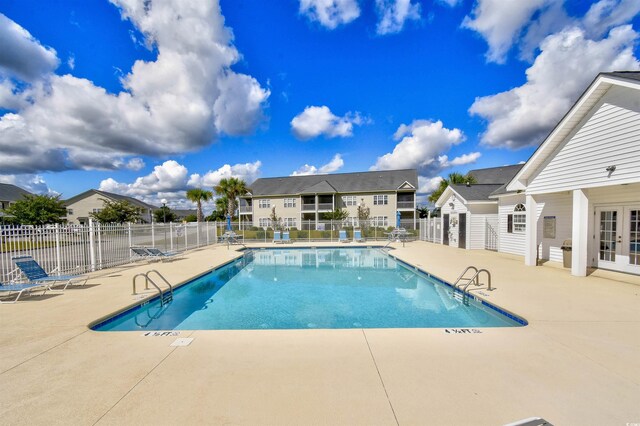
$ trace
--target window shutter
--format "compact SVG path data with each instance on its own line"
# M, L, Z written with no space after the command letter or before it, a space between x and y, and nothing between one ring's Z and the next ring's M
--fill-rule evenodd
M507 233L513 233L513 214L508 214L507 217Z

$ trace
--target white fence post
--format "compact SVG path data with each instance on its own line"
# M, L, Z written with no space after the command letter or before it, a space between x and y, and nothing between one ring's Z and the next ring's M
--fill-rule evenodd
M185 249L186 251L188 248L188 223L184 223L183 227L184 231L184 235Z
M131 223L129 221L128 226L128 235L129 251L131 255L131 249L129 249L133 246L132 239Z
M196 246L199 247L200 247L200 222L196 222Z
M59 224L56 224L55 229L55 237L56 259L56 269L57 271L61 271L61 256L60 235L60 229Z
M170 222L169 226L170 234L170 250L172 251L174 250L173 235L173 222Z
M94 227L94 223L92 218L89 218L89 240L90 262L90 267L92 272L96 270L96 259L95 252Z
M155 228L153 220L152 219L151 226L151 237L152 247L155 247Z
M206 222L206 237L207 245L211 244L210 243L209 234L210 225L210 222Z
M101 230L102 226L99 222L97 225L98 246L98 269L102 269L102 239Z

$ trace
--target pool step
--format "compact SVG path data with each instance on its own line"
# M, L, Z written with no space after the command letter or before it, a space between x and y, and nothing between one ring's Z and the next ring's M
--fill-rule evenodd
M161 299L161 305L163 305L167 304L173 300L173 292L171 291L167 291L163 293Z

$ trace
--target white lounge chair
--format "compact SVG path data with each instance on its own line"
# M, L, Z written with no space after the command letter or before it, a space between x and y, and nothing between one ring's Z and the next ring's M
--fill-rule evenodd
M49 290L49 286L39 283L28 283L24 284L0 284L0 292L9 294L17 292L15 299L11 300L0 300L0 304L5 304L16 303L20 297L24 292L30 292L37 289L43 289L43 295Z
M343 230L339 230L339 241L343 243L349 243L350 241L347 236L346 230L342 229Z
M81 285L86 284L88 277L85 275L51 275L46 272L32 256L19 256L11 258L15 264L26 277L30 283L52 283L47 285L51 291L55 285L64 285L61 291L64 291L72 282L84 280L85 281Z
M353 238L355 242L362 242L366 241L366 239L362 237L361 229L354 229L354 236Z

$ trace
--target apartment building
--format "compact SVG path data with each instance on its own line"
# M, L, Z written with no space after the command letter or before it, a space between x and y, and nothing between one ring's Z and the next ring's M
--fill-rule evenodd
M303 229L323 229L324 214L339 208L347 210L350 216L344 221L344 226L358 226L357 207L363 204L370 209L370 219L378 226L395 226L397 212L400 212L403 225L409 224L415 228L416 216L416 193L418 186L417 169L380 171L318 175L280 177L258 179L250 186L250 193L240 199L239 213L241 223L257 227L271 226L270 217L275 206L277 216L282 218L284 227Z
M12 204L21 199L26 195L31 195L31 193L15 185L10 184L0 183L0 210L8 208Z
M140 221L143 223L151 223L153 219L153 213L158 207L148 204L135 198L99 190L91 189L68 199L64 202L67 208L67 221L71 224L88 224L89 218L91 214L101 211L104 206L104 200L117 201L126 201L135 207L139 208L141 212Z

